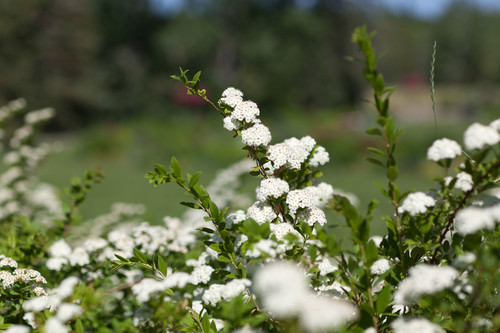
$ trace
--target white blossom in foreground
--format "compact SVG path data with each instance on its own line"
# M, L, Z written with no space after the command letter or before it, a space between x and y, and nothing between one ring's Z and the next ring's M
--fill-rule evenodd
M202 298L204 303L209 304L215 307L220 300L229 301L233 298L245 292L246 288L251 285L251 281L247 279L234 279L224 285L218 284L213 284L207 289L205 291Z
M458 212L454 223L455 229L459 234L464 235L471 234L475 233L480 230L487 229L492 230L495 226L495 220L498 220L499 216L500 209L500 205L485 208L475 207L467 207L462 209Z
M497 119L493 121L489 124L489 126L497 130L498 131L500 131L500 118L498 119Z
M266 126L262 124L256 124L251 127L242 131L241 132L242 141L244 145L253 146L255 147L260 146L267 146L270 142L272 138L270 130Z
M480 149L487 145L493 145L497 144L500 140L500 135L496 129L490 126L486 126L478 123L473 123L475 124L470 125L464 133L464 144L468 150L476 149Z
M263 267L255 275L253 283L256 289L263 298L263 305L271 312L280 317L286 318L298 314L304 302L304 298L308 296L308 287L305 278L303 269L294 264L286 262L274 262Z
M324 296L317 296L312 293L307 284L305 277L305 271L300 267L295 264L287 262L274 262L263 267L255 274L254 285L257 291L262 297L264 307L279 318L287 318L298 316L301 326L307 331L312 332L328 330L336 328L357 317L357 312L354 306L350 303Z
M427 152L427 160L437 161L435 162L445 159L452 159L461 155L462 151L461 147L456 141L445 138L434 141L434 142Z
M330 297L322 296L317 296L310 294L304 301L303 305L300 312L300 324L307 332L329 331L357 318L357 312L355 306L348 302L334 299Z
M6 333L28 333L32 330L27 326L23 325L13 325L9 327L4 331L2 332Z
M395 333L445 333L444 329L437 325L431 322L424 318L409 319L397 318L391 325Z
M276 178L269 178L262 180L257 190L257 199L261 201L267 200L267 198L272 197L276 199L280 197L284 194L289 192L289 186L287 182L283 180Z
M384 259L379 259L372 264L370 268L370 272L375 275L379 275L383 274L388 270L390 269L390 264L388 260L383 258Z
M409 269L409 275L400 282L394 296L394 303L401 305L409 305L424 295L431 295L453 286L456 278L458 277L458 271L454 268L450 266L434 266L426 264L420 264Z
M403 202L403 204L399 207L398 212L401 213L408 212L412 217L418 214L422 214L426 212L428 207L431 207L435 205L435 200L430 196L422 192L415 192L408 195Z
M472 189L474 184L471 175L465 172L461 172L457 174L456 179L457 179L455 183L454 188L456 188L462 191L466 192Z
M62 303L56 313L56 318L62 322L66 322L79 315L83 312L83 309L79 306L75 304L69 303Z
M50 317L45 323L45 332L58 333L65 333L69 332L67 326L58 319L55 317Z

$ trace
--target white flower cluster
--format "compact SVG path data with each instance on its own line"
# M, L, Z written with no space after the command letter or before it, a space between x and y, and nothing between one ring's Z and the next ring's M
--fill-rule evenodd
M256 103L243 100L243 94L240 90L230 87L225 90L222 94L222 97L219 102L233 109L231 113L224 118L224 128L230 131L237 130L241 131L241 135L243 144L256 147L261 146L267 146L272 138L271 133L267 127L263 125L258 117L260 115L260 111Z
M462 235L472 234L478 231L486 229L490 230L494 229L496 223L500 222L500 204L495 205L487 207L476 207L472 206L464 208L458 211L456 216L454 225L456 232Z
M25 115L25 123L33 126L37 125L42 122L46 121L52 118L55 114L54 110L51 108L44 108L44 109L33 111L31 111Z
M487 145L491 146L496 144L500 142L500 136L498 126L498 119L489 125L484 125L477 123L475 123L469 126L464 133L464 141L465 147L469 150L476 149L480 149Z
M270 146L267 153L269 162L265 166L269 171L270 173L274 173L274 171L284 167L297 170L301 169L302 165L309 157L309 165L315 167L329 162L329 155L324 148L319 146L315 150L316 142L311 136L307 136L300 139L300 140L294 137L287 139L281 143L275 144Z
M277 218L278 216L274 211L273 207L266 203L267 202L258 201L248 208L247 213L247 217L253 219L256 223L262 224L266 222L270 222Z
M69 332L66 326L66 322L80 315L84 311L79 305L72 303L63 303L64 300L72 296L75 287L79 282L78 278L74 277L69 277L64 279L57 288L50 291L49 296L38 296L24 302L23 307L25 314L23 318L35 329L39 328L38 324L35 320L35 313L41 312L49 308L51 312L55 312L55 316L48 319L45 323L45 332Z
M184 288L186 284L190 282L190 276L188 273L180 272L175 272L173 273L167 273L167 277L163 280L159 280L151 278L145 278L136 283L132 287L132 292L136 297L137 302L141 303L145 303L149 301L151 297L151 295L160 293L166 289L178 287L179 288Z
M29 284L33 292L37 295L45 295L46 293L44 289L39 285L47 283L46 279L37 270L21 268L18 268L18 263L13 259L2 254L0 254L0 286L4 289L8 289L13 288L16 283L20 283L23 285L27 285Z
M287 204L291 214L294 215L296 214L298 209L311 208L314 206L314 198L309 190L305 189L295 189L297 190L290 191L287 195L286 200L286 204Z
M410 318L412 319L397 318L391 325L395 333L445 333L445 330L436 324L433 323L424 318Z
M465 172L459 172L456 177L456 181L454 187L464 192L466 192L472 189L474 184L473 180L471 175Z
M423 295L430 295L452 287L459 273L456 269L450 266L434 266L426 264L420 264L409 269L409 275L400 282L394 295L394 303L401 305L409 305L416 301Z
M434 141L434 142L427 152L427 160L437 161L435 162L445 159L452 159L461 155L462 151L461 147L456 141L445 138Z
M389 260L388 260L384 258L376 260L370 267L370 272L375 275L381 275L383 274L390 269L390 264Z
M14 115L18 113L23 109L24 109L26 105L26 101L25 100L21 98L22 99L17 99L9 102L7 105L0 107L0 123L3 123Z
M306 331L311 332L331 330L336 328L357 317L357 313L354 305L345 301L339 300L324 296L316 296L309 288L306 281L304 270L294 264L287 262L274 262L263 267L256 274L254 280L254 287L261 296L264 307L279 318L289 318L298 316L301 325Z
M259 186L256 191L257 193L257 199L260 201L264 201L271 197L277 199L283 195L289 192L289 186L287 182L278 178L268 178L263 180L262 180Z
M403 202L402 205L398 208L398 212L401 213L408 212L412 217L418 214L422 214L426 212L428 207L433 207L435 204L435 200L430 196L422 192L415 192L408 195Z
M229 282L225 284L211 284L208 289L205 290L202 297L203 302L212 306L216 306L220 301L224 301L228 302L233 298L245 292L247 287L251 286L251 281L247 279L234 279Z

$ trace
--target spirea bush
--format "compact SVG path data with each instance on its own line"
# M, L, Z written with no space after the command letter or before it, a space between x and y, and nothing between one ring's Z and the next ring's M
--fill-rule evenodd
M472 124L464 133L463 146L454 138L439 138L428 149L427 158L444 170L436 178L436 186L429 190L401 192L397 184L399 171L395 153L400 134L389 111L389 98L394 89L385 86L383 76L378 72L370 35L364 27L354 30L353 39L364 57L363 75L372 88L374 109L378 113L376 126L366 132L380 139L380 148L368 148L373 155L368 160L377 165L387 178L387 184L379 189L392 206L392 215L383 217L387 227L384 235L371 235L370 228L377 203L374 199L365 207L359 207L356 197L321 181L322 171L330 160L330 154L310 136L273 142L271 130L259 119L261 112L256 103L245 99L243 92L232 87L225 90L218 101L211 101L200 87L200 72L189 78L185 70L172 77L187 87L187 93L204 99L222 118L222 127L241 143L249 158L222 170L206 188L200 181L201 172L185 173L174 156L168 167L158 164L145 176L153 186L175 183L190 198L180 203L188 209L182 217L165 217L162 223L151 224L143 221L144 206L116 203L110 213L85 222L79 214L79 208L94 184L99 183L103 176L100 170L89 170L83 177L72 180L64 195L49 185L38 182L32 172L51 147L37 144L35 134L40 125L54 114L50 109L24 113L24 100L15 101L0 109L1 134L4 170L0 176L0 306L0 330L7 332L324 332L496 332L500 330L499 296L500 278L500 198L496 190L500 172L500 119L488 124ZM342 215L350 231L352 246L344 246L328 226L325 210ZM240 177L248 173L260 180L253 199L239 193ZM71 237L76 233L85 237Z

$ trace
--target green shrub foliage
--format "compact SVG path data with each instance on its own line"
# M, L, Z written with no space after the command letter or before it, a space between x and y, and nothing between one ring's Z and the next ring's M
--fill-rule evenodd
M24 100L13 101L0 109L0 118L4 168L0 177L0 329L9 332L344 332L492 332L500 330L499 297L500 267L500 193L497 189L500 171L500 118L486 126L475 122L464 132L463 145L449 138L437 139L428 150L426 158L442 168L442 176L436 178L436 186L428 191L401 192L397 184L399 171L395 155L398 138L401 134L390 113L390 96L394 89L385 85L383 75L377 70L377 58L371 43L373 36L360 26L352 36L364 58L363 76L372 88L374 109L377 113L376 126L366 132L380 139L380 148L371 147L368 161L377 165L387 178L386 186L378 187L393 208L392 215L383 217L387 227L385 235L375 236L369 232L377 202L373 200L365 207L360 207L355 196L336 189L321 180L321 170L330 159L329 153L310 136L273 143L271 131L259 118L261 111L256 103L245 99L242 91L231 87L225 90L218 101L211 101L200 87L200 71L190 78L187 69L172 77L186 87L188 95L197 95L222 116L223 125L248 153L248 159L221 171L207 187L200 182L201 172L186 173L174 156L168 166L158 164L145 176L155 187L174 182L186 195L181 204L189 208L181 218L165 217L163 223L140 222L145 209L140 205L116 203L109 214L84 222L78 212L92 186L103 179L101 170L90 170L81 178L74 178L64 196L50 185L40 183L32 174L40 160L54 147L37 143L34 137L39 126L53 115L52 109L25 112ZM327 222L325 210L340 214L349 228L352 245L344 246ZM255 198L246 198L239 191L239 177L249 173L260 180ZM72 237L86 228L87 224L94 226L84 239Z

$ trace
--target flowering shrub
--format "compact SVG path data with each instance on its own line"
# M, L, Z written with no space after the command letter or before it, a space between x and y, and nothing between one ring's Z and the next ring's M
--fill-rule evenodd
M34 199L38 183L30 172L43 155L33 140L37 124L49 118L53 112L45 110L27 113L22 126L2 136L4 143L4 163L8 168L0 177L0 221L3 236L0 242L0 330L7 332L269 332L493 332L499 330L500 244L499 240L500 200L495 191L500 172L498 145L500 141L500 119L488 125L473 124L464 132L465 151L456 140L444 138L434 141L426 156L444 170L432 190L401 193L397 184L399 170L394 154L400 132L389 112L389 97L392 92L377 69L371 37L364 28L357 28L353 36L365 58L364 76L373 89L374 105L378 113L377 126L366 132L380 138L383 149L369 148L374 155L368 160L384 169L388 187L379 189L393 206L393 215L384 217L388 232L382 236L370 235L370 225L377 203L374 199L366 208L359 207L356 198L321 181L321 169L330 159L328 152L309 136L272 143L271 130L261 122L259 105L245 99L241 90L227 88L216 104L200 88L200 72L189 79L185 70L173 78L184 84L188 93L202 97L222 116L224 128L240 139L249 158L222 171L208 187L199 182L201 173L183 173L177 160L172 158L169 167L158 164L145 177L155 186L175 182L191 199L180 203L189 209L182 218L165 217L162 225L143 222L144 206L116 203L110 213L84 223L78 213L78 208L94 184L103 180L100 170L88 171L82 179L73 179L65 200L44 186L43 199ZM350 230L353 246L345 248L327 227L326 208L343 216ZM260 179L254 200L238 193L240 176L249 172ZM25 108L18 100L0 110L0 120L7 129L7 121ZM81 233L87 222L101 227L85 237L71 242L72 233Z

